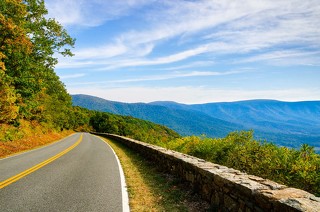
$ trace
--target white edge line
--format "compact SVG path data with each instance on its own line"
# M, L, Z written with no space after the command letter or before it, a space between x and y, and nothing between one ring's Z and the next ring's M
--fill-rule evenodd
M101 137L94 135L103 141L104 143L108 145L114 154L117 162L118 164L120 175L121 186L122 194L122 202L123 212L130 212L129 201L127 189L127 187L123 170L119 159L112 147L104 140Z
M73 133L65 137L58 140L54 141L53 142L43 146L37 148L37 147L33 149L27 150L19 153L19 152L13 154L6 157L0 159L0 161L3 160L15 157L31 152L42 149L46 147L48 147L55 144L60 142L67 138L72 136L78 133Z

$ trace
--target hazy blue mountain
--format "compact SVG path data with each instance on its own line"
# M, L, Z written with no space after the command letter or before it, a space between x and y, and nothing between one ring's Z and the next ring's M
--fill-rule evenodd
M230 122L240 124L249 128L270 132L285 133L301 135L320 134L319 130L320 128L320 101L292 102L284 102L272 100L248 100L250 101L245 101L221 103L215 103L192 105L188 105L169 102L153 102L152 105L160 105L165 107L185 110L200 111L208 116L224 120Z
M304 143L316 146L317 150L320 150L320 101L290 102L284 102L272 100L255 100L232 102L213 103L189 105L166 101L162 101L149 103L138 103L130 104L110 101L95 97L86 95L73 95L73 104L91 109L136 117L164 125L174 130L183 135L199 135L204 134L211 137L221 137L235 130L244 130L253 129L257 138L269 140L283 146L297 147Z
M146 120L166 126L176 131L182 135L198 135L205 134L214 137L222 137L233 131L243 129L243 126L219 119L211 117L199 111L195 111L183 110L156 105L141 103L133 103L131 104L111 101L92 96L84 95L72 95L73 104L79 106L84 107L89 109L113 113L121 115L127 115Z

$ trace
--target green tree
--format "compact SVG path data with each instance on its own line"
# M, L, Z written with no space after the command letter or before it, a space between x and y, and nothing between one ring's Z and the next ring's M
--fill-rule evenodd
M68 126L68 120L66 117L71 108L71 98L68 94L63 84L55 73L54 68L58 61L54 56L55 52L64 56L73 56L69 48L74 46L74 41L61 26L54 19L46 18L47 11L43 0L1 0L0 5L0 73L1 79L0 84L1 92L0 108L2 113L8 115L4 118L6 121L14 119L17 116L29 120L37 120L41 122L48 122L58 128L63 128ZM8 111L16 111L19 106L19 113L8 114Z
M19 107L15 105L16 99L16 95L13 88L10 84L5 81L6 77L4 71L0 69L0 124L3 123L7 123L16 118L18 113Z
M5 123L9 122L17 117L19 107L15 104L18 96L15 89L13 80L9 75L16 71L20 68L19 67L20 59L26 56L31 53L32 44L30 40L27 35L27 32L25 28L26 22L25 18L27 14L26 6L18 0L4 0L0 2L0 71L0 123Z

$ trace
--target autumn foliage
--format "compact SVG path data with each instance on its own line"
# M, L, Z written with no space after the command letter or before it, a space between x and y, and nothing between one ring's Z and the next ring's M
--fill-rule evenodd
M54 67L57 63L57 58L53 57L55 53L59 53L65 56L72 56L70 49L65 47L73 47L74 41L66 32L59 23L52 19L46 18L47 11L43 0L1 0L0 3L0 156L6 155L23 150L29 149L34 147L56 139L65 134L64 130L79 128L79 122L75 121L70 118L77 111L72 106L71 99L64 86L54 71Z
M42 146L50 143L54 141L57 141L62 138L74 132L70 130L65 130L61 132L57 132L53 130L48 129L35 122L22 121L21 125L18 128L11 125L5 124L0 125L0 140L3 142L0 142L0 158L20 152L32 149L36 147Z
M71 51L64 46L73 46L74 41L58 23L53 19L49 19L45 17L47 13L43 0L2 0L0 3L0 91L0 123L14 123L19 126L20 120L36 120L40 122L50 123L54 128L65 128L67 120L58 120L71 109L71 98L66 91L64 86L54 71L54 67L57 63L57 59L53 56L57 51L63 55L72 55ZM52 108L60 109L57 113L52 113Z

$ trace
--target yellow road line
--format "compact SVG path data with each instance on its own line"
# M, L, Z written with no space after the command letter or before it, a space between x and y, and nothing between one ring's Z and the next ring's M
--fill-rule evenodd
M0 189L1 189L11 184L26 176L35 171L52 162L70 151L76 147L82 140L83 135L81 133L81 135L78 141L63 151L52 157L36 165L20 173L1 182L0 183Z

